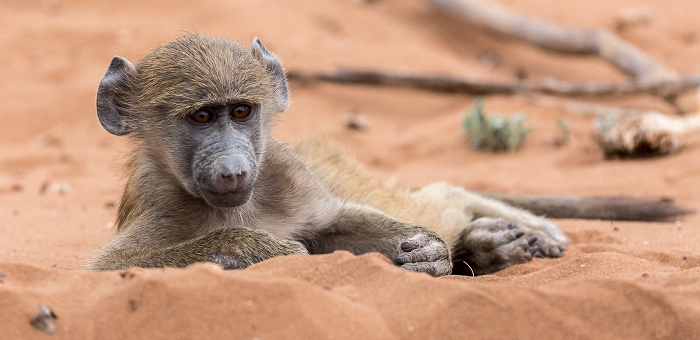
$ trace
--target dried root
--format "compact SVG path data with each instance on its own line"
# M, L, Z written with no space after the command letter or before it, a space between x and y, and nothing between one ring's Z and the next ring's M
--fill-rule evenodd
M700 127L700 116L696 115L684 117L672 117L656 112L650 112L645 114L630 116L624 116L617 118L605 118L597 120L597 132L595 139L608 158L650 157L670 154L678 152L684 148L689 142L688 136L691 132L698 131Z

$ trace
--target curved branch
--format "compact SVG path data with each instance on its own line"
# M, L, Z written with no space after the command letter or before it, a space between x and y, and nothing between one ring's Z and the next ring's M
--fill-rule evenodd
M652 58L641 50L606 30L600 29L582 29L567 27L536 18L524 15L501 5L481 0L427 0L435 7L449 14L458 16L466 21L502 35L515 38L541 48L557 52L571 54L596 55L609 62L623 72L638 81L644 82L648 81L671 80L677 78L677 73L660 62Z

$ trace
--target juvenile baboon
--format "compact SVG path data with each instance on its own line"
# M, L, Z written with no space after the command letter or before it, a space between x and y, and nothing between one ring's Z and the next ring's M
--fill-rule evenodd
M270 137L270 127L276 115L288 107L288 91L284 72L277 58L256 39L249 50L234 42L194 34L179 38L156 49L135 66L124 58L114 56L98 88L97 109L99 121L108 132L117 135L129 135L137 142L127 166L128 176L117 218L117 234L95 254L86 267L91 270L111 270L132 267L183 267L195 262L210 261L228 268L242 268L272 257L288 254L326 253L341 249L355 253L380 252L405 269L438 276L456 272L468 272L463 264L468 263L476 274L485 274L538 257L560 257L568 240L553 223L530 213L445 183L433 184L417 190L384 189L368 176L357 163L332 144L316 139L308 139L290 147Z

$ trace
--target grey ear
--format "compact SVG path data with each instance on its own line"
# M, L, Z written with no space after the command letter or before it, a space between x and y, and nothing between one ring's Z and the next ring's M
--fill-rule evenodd
M252 55L257 59L262 62L267 72L272 78L275 89L275 99L278 111L283 111L289 106L289 98L286 78L282 67L278 59L274 54L267 50L257 37L253 41L251 49Z
M126 93L127 83L129 76L135 74L136 70L133 64L125 58L114 56L105 74L100 82L97 93L97 112L98 118L102 126L109 132L115 135L120 136L130 133L132 130L128 123L129 114L125 111L122 102Z

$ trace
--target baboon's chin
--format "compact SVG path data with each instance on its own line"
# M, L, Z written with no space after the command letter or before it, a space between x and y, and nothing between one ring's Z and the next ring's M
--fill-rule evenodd
M250 199L253 189L252 191L252 187L243 190L239 190L230 192L226 192L222 193L209 191L202 191L202 196L207 203L211 206L219 208L236 207L246 203Z

